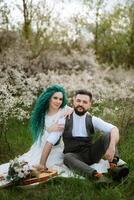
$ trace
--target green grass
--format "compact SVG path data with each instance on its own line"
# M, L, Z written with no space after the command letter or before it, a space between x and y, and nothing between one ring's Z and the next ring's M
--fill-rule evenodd
M14 157L22 154L28 150L32 143L32 139L28 126L28 121L20 122L14 119L13 121L13 119L8 122L6 137L4 133L0 138L0 144L3 144L1 145L0 146L0 163L2 163L9 160L9 159L14 158Z
M108 200L114 200L112 199L119 200L129 200L133 199L133 186L132 179L130 182L129 177L127 183L122 183L118 185L115 184L114 186L107 188L97 188L88 180L84 180L69 178L55 178L55 179L37 186L32 187L28 189L14 187L7 189L1 189L0 194L2 200L10 199L12 200L16 199L21 200L28 200L26 199L34 200L39 199L60 200L64 199L65 200L73 200L71 199L78 200Z
M119 145L119 149L121 158L127 162L130 169L129 175L125 182L117 183L115 182L111 187L103 188L96 188L94 184L90 181L86 179L84 180L72 178L56 178L49 181L40 185L27 189L15 187L16 186L6 189L0 189L0 199L3 200L35 200L39 199L44 200L90 200L134 200L134 134L134 130L133 123L128 123L132 118L133 113L132 109L128 109L130 104L121 102L104 102L98 105L100 110L97 110L95 114L109 120L110 121L119 125L123 122L123 126L121 132L121 136ZM15 120L10 120L8 124L7 134L7 138L8 144L7 143L4 136L0 136L0 161L1 163L5 162L14 157L27 151L32 143L32 139L30 133L28 129L28 123L26 120L23 124ZM116 112L109 114L104 114L104 108L110 106L114 110L118 105L118 112ZM121 113L124 113L125 111L124 118L123 118ZM124 105L126 105L126 109L124 112Z

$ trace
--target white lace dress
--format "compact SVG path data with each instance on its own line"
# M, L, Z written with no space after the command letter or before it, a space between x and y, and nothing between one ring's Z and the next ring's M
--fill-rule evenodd
M39 137L37 141L33 144L28 152L24 154L19 157L19 160L23 160L28 162L31 168L34 165L40 164L39 163L43 149L48 137L50 137L53 135L50 133L49 133L45 130L44 129L44 134L40 137ZM53 147L49 156L46 164L48 168L60 165L63 163L63 144L61 141L59 145L53 146ZM46 115L45 120L45 126L46 128L51 126L53 124L57 122L61 123L62 120L62 123L65 123L64 113L65 109L60 109L57 113L51 116ZM6 175L8 171L9 165L9 163L5 163L5 164L0 165L0 174L2 174ZM60 133L55 133L57 132L53 133L54 134L62 134Z
M43 149L44 146L48 138L54 137L62 134L62 133L57 132L51 134L44 130L44 134L33 144L28 152L24 154L19 157L20 160L23 160L28 162L31 168L34 165L40 164L39 163ZM74 176L73 172L70 171L63 163L63 148L64 146L62 140L61 140L60 144L59 144L53 147L49 156L46 164L48 168L52 168L57 170L59 175L65 177L67 177ZM57 122L61 124L61 123L65 123L64 112L65 114L65 109L60 109L57 113L51 116L46 115L45 120L45 124L46 128ZM109 164L108 161L101 159L99 163L96 163L90 166L100 172L106 173L108 168L109 168ZM5 176L6 176L8 171L9 165L9 163L5 163L5 164L0 165L0 174L2 174ZM120 159L120 165L124 164L125 162Z

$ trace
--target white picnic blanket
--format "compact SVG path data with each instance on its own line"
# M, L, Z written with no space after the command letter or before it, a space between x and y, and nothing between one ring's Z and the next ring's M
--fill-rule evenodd
M75 176L73 172L66 166L63 163L63 159L64 155L63 152L63 148L62 144L60 144L53 147L51 152L48 158L47 163L47 167L53 169L57 170L59 176L66 177L70 177ZM43 146L42 148L41 146L37 144L33 144L29 151L28 152L24 154L19 157L19 160L23 160L27 162L28 162L29 166L32 168L33 165L37 165L39 163L42 151ZM110 166L109 167L109 162L106 160L101 159L99 163L95 163L95 164L89 166L97 170L98 172L103 173L107 173ZM7 175L9 166L9 163L5 163L5 164L0 165L0 174L2 174L5 176ZM120 159L118 163L118 165L122 165L126 163L124 161Z

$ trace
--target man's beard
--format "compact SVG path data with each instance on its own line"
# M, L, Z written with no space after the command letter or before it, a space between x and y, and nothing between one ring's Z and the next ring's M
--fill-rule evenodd
M76 106L78 107L74 107L74 110L76 114L80 116L84 115L87 111L88 110L86 110L81 106ZM83 111L79 111L76 109L81 108L83 109Z

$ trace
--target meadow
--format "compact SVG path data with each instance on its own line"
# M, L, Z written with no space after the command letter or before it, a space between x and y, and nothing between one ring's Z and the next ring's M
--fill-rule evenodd
M82 13L74 13L69 17L67 21L56 12L56 6L50 9L46 2L41 0L36 1L28 0L23 0L22 2L12 1L12 6L8 5L7 0L0 0L0 164L8 161L16 156L20 155L28 151L32 143L32 139L29 127L29 119L31 110L35 100L39 93L50 84L58 83L63 84L69 95L69 100L75 90L80 89L86 89L93 93L93 107L89 112L94 115L99 116L103 119L114 124L119 128L120 132L119 152L122 159L127 162L130 172L128 177L122 182L115 182L111 187L101 188L96 188L92 181L87 179L65 178L58 177L40 185L26 189L17 187L13 187L5 189L0 189L0 200L62 200L133 200L134 198L134 105L134 21L134 1L114 1L118 4L110 11L106 12L106 6L109 5L109 1L97 1L84 0L83 3ZM66 11L66 1L62 0L54 4L59 6L61 1L63 3L62 12ZM11 17L15 12L16 7L19 12L18 17ZM96 13L93 20L90 14L91 12ZM125 2L122 6L118 2ZM24 21L18 22L19 18Z
M119 150L121 158L126 161L130 169L129 175L124 181L120 182L114 182L111 187L100 188L96 188L92 181L87 179L65 178L57 177L45 183L26 189L14 186L10 188L4 189L0 189L0 199L3 200L18 200L34 200L38 199L47 200L58 200L62 199L69 200L114 200L130 200L134 199L134 150L134 138L133 131L134 133L133 108L133 104L132 100L108 101L108 100L100 102L94 103L92 110L90 112L95 115L99 116L106 120L111 122L118 126L120 130L120 137ZM21 122L15 119L9 119L9 120L6 126L6 133L1 134L0 141L0 159L1 163L6 162L10 159L15 157L16 155L20 155L28 150L32 143L32 139L28 125L28 119Z

